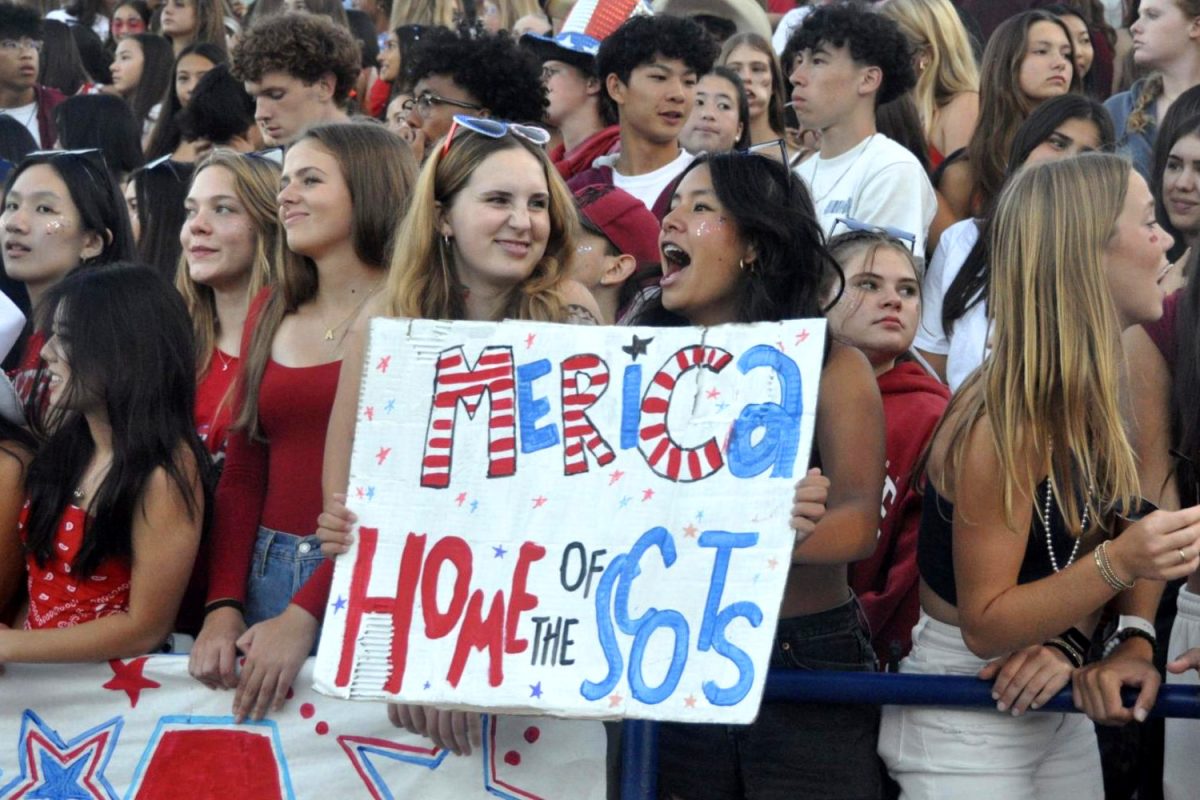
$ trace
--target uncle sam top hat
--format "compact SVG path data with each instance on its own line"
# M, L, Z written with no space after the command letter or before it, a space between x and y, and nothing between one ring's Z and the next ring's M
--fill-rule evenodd
M577 67L590 73L601 42L629 18L639 15L653 15L652 8L643 0L578 0L566 18L559 34L550 36L528 33L521 37L521 43L532 50L542 61L559 60Z

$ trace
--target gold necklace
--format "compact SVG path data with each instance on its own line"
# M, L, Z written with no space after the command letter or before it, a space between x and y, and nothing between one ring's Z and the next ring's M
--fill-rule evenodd
M334 341L335 337L335 331L347 323L356 316L365 304L368 299L372 296L382 283L382 278L375 283L375 284L354 307L350 313L343 319L335 325L326 327L323 336L324 341Z

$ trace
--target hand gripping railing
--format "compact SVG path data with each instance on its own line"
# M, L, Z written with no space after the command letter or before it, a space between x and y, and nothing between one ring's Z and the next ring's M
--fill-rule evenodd
M992 682L966 677L795 670L769 673L763 700L802 702L865 703L875 704L995 707L991 695ZM658 755L655 722L631 720L624 723L622 735L622 773L620 786L622 800L656 800ZM1200 688L1189 685L1162 685L1150 715L1166 717L1200 718ZM1067 686L1036 711L1075 712L1071 689ZM1131 705L1137 694L1136 690L1127 689L1122 692L1126 705Z

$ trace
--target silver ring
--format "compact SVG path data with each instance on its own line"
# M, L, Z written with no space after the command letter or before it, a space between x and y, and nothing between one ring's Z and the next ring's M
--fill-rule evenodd
M1178 552L1180 559L1181 564L1187 563L1189 559L1185 553L1184 549L1179 549Z

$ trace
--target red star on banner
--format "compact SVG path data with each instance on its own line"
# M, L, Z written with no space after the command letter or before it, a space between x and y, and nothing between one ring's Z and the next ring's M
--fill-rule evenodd
M616 707L620 705L623 701L623 696L619 694L614 694L609 697L610 707Z
M693 524L689 523L684 529L685 538L696 538L699 529Z
M645 502L653 498L655 491L651 488L647 488L643 490L643 494L642 501Z
M114 677L102 686L106 689L124 691L128 696L131 702L131 708L136 707L141 691L145 689L160 688L161 684L143 676L142 672L149 656L142 656L126 662L114 659L108 662L114 673Z
M697 699L694 695L690 695L684 699L685 706L688 708L695 708Z

